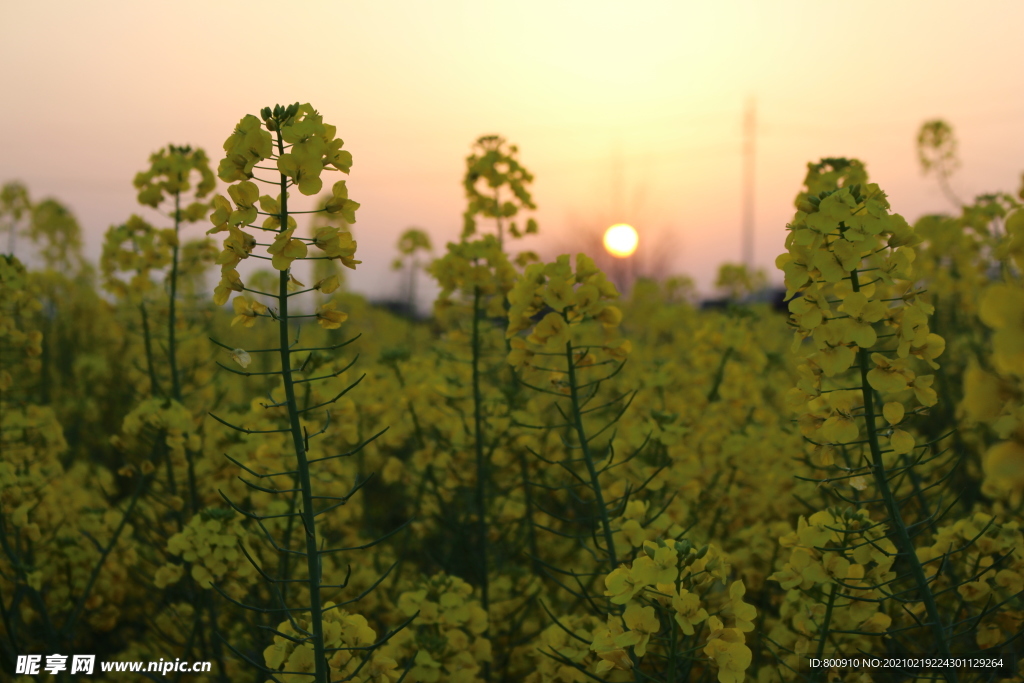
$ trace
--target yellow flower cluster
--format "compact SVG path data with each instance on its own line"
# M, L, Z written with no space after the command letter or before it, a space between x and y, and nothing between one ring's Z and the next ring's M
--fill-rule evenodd
M82 269L85 265L81 255L82 243L82 233L80 225L72 212L62 203L52 198L45 199L32 207L31 218L26 234L34 244L39 244L40 255L48 267L69 274Z
M111 227L106 233L100 262L106 290L119 297L142 296L154 291L153 272L166 268L171 262L173 248L178 242L173 229L158 229L134 213L124 224ZM122 274L131 274L130 280L124 280Z
M596 656L590 644L594 642L597 633L607 630L606 625L596 616L569 613L561 615L540 633L535 648L530 651L536 668L525 680L529 683L582 683L592 679L587 671L594 668ZM632 672L628 667L623 669L610 669L601 677L610 681L633 681Z
M209 160L204 151L200 149L194 150L187 146L170 145L150 156L150 169L136 174L133 185L139 190L138 203L155 208L164 200L165 194L178 195L191 189L191 171L197 171L200 177L195 190L196 199L204 197L214 190L216 179L209 165ZM196 200L184 209L181 217L189 222L195 222L202 219L208 209L208 204Z
M982 450L983 491L988 495L1019 506L1024 494L1024 434L1021 408L1024 398L1021 380L1024 375L1024 355L1020 350L1024 329L1019 322L1024 308L1024 289L1020 288L1019 275L1024 264L1024 184L1016 197L1003 193L980 195L974 203L963 206L959 216L932 215L922 218L914 227L924 240L920 273L938 295L936 299L937 315L951 340L948 375L963 377L960 386L950 386L951 399L958 400L969 429L962 430L960 438Z
M412 665L406 678L412 683L436 683L440 681L455 683L468 683L479 681L482 667L492 661L491 643L484 635L488 627L488 615L473 596L473 587L459 578L439 574L419 582L419 588L401 593L396 606L402 620L412 618L411 623L392 637L380 652L395 661Z
M567 344L575 347L586 346L577 332L575 340L573 331L584 322L597 321L606 331L618 327L622 320L622 310L607 302L618 298L618 291L586 254L577 254L575 273L570 264L568 255L563 255L551 264L529 264L508 295L509 303L507 337L511 339L511 351L508 358L509 364L519 369L531 367L537 354L564 354ZM597 345L610 359L623 360L628 354L632 345L627 339ZM576 362L582 366L595 364L596 358L587 350ZM531 332L524 338L516 335L523 331ZM542 318L535 319L546 311Z
M479 239L448 244L448 252L429 266L427 272L435 277L442 289L435 305L435 313L444 320L452 319L462 309L455 305L454 296L473 297L477 292L485 301L484 313L489 317L503 317L505 313L503 298L514 284L517 273L494 237L487 235Z
M462 237L464 241L477 232L477 220L479 216L495 218L498 226L497 239L499 245L503 245L504 219L514 218L521 209L536 209L526 185L533 181L533 176L517 161L518 148L514 145L508 145L502 137L494 135L481 136L474 145L473 152L466 160L467 170L463 182L467 200L467 208L463 215L464 223ZM530 217L521 230L514 220L508 224L509 233L516 238L537 232L537 222ZM503 188L507 194L502 195Z
M686 542L644 542L644 552L629 565L618 567L605 578L605 594L611 603L626 606L621 615L609 616L606 627L595 631L591 648L599 657L593 672L599 675L613 669L628 670L647 654L653 637L661 633L665 623L674 623L669 634L659 640L675 643L677 625L681 636L692 638L694 647L698 638L703 641L703 652L716 663L719 683L739 683L752 660L751 650L746 646L743 633L753 631L756 609L742 600L746 590L741 580L729 584L728 597L723 600L712 594L712 585L726 581L731 569L715 546L705 546L698 550ZM734 625L726 629L721 617L727 617ZM662 643L657 649L663 657L668 646ZM713 602L718 608L713 615L706 610ZM704 633L703 623L710 631Z
M921 407L935 406L934 375L915 373L912 362L918 358L933 368L946 345L942 337L929 331L928 316L935 311L912 286L914 249L919 239L901 216L889 213L885 194L874 184L868 183L859 161L827 160L809 170L805 192L797 197L797 210L786 241L788 251L777 258L777 266L784 271L791 318L796 331L794 349L801 349L803 339L810 339L806 364L800 368L803 378L789 394L790 405L798 411L802 433L816 446L811 458L819 467L833 464L840 446L857 442L862 437L859 417L864 406L862 392L842 390L843 376L864 354L870 354L870 366L863 367L868 385L882 396L887 427L881 431L892 454L910 453L916 446L913 436L903 428L907 396L912 396ZM827 187L816 195L811 193L818 187Z
M38 357L41 353L42 333L39 329L26 329L23 321L28 319L42 308L38 290L30 284L25 266L14 256L0 255L0 343L13 350L19 350L18 361L30 372L37 372L39 368ZM4 362L0 367L0 392L6 392L14 382L13 368L8 366L16 355L6 350Z
M328 661L331 680L348 680L360 683L394 683L402 676L395 660L378 652L364 663L359 649L373 644L378 636L362 615L348 612L339 605L327 602L323 610L324 643L330 654ZM281 673L275 675L283 683L310 683L316 670L314 648L308 641L311 635L309 619L299 615L279 624L272 644L264 650L263 655L266 666Z
M935 533L932 545L918 548L918 556L927 568L929 577L935 580L936 591L947 591L952 584L963 601L984 609L985 615L978 626L975 639L978 648L992 648L1019 634L1024 626L1024 611L1015 601L1024 589L1024 538L1019 521L1000 521L991 515L979 512L941 527ZM954 554L964 554L957 565L969 570L962 573L949 571L946 565Z
M186 448L195 451L202 447L193 416L185 407L176 401L152 397L141 402L125 416L122 426L122 433L127 437L141 437L146 431L162 433L165 443L173 458L183 462ZM116 446L123 448L127 447L126 441L123 437L115 435L110 440Z
M876 523L863 511L823 511L798 519L797 529L781 537L779 546L790 551L782 569L768 578L788 591L780 610L781 623L774 629L772 637L790 653L784 656L783 678L790 681L796 673L807 670L806 656L814 656L818 642L829 632L825 654L873 650L870 634L882 634L892 625L892 618L879 608L885 595L882 587L892 583L896 576L892 568L897 549L886 536L886 526ZM816 588L829 595L826 602L818 601Z
M75 616L96 631L113 630L123 613L124 602L137 602L139 590L127 581L138 560L135 544L130 540L132 525L125 526L117 539L112 534L121 527L124 514L106 504L103 491L113 485L110 473L94 464L78 462L65 469L58 457L68 449L61 426L51 407L31 405L20 408L5 403L0 411L0 449L5 457L0 462L0 508L4 515L5 552L0 557L0 592L8 596L26 592L34 598L18 602L8 618L37 628L58 617L66 621L75 614L74 601L83 599L84 613ZM94 575L107 543L111 549Z
M226 304L232 292L242 292L246 288L235 266L252 255L258 242L245 228L252 227L260 214L266 216L260 229L276 232L265 257L277 271L287 272L295 260L307 258L309 244L316 247L325 255L318 258L335 259L353 270L360 261L354 259L356 244L348 230L330 226L320 227L312 239L295 236L297 224L287 207L287 187L294 186L304 195L314 195L322 189L321 173L330 169L348 173L353 160L332 125L323 123L322 117L308 104L296 104L287 107L265 108L261 113L263 120L253 115L246 115L223 145L226 155L219 167L219 178L230 183L228 197L214 195L210 219L214 226L207 233L228 232L216 261L221 267L221 279L214 291L214 303ZM359 204L349 198L346 182L340 179L332 187L331 196L323 205L323 211L338 215L348 224L354 223ZM252 313L252 303L235 299L238 320L250 328L262 312ZM264 179L255 176L256 164L266 160L276 161L277 178ZM261 195L254 179L281 186L277 196ZM337 329L343 320L335 312L321 317L321 324L327 329ZM333 287L326 277L313 287L328 293Z
M159 568L154 577L154 585L161 589L180 580L186 568L200 587L209 589L214 582L227 593L239 596L258 578L256 571L246 554L256 562L258 557L251 546L252 537L237 519L232 519L230 511L214 509L208 509L190 520L183 530L170 537L167 542L166 549L169 555L181 558L185 565L169 563Z
M1016 277L1006 277L1004 282L993 283L984 290L978 311L980 320L991 330L991 356L982 360L991 368L991 372L985 370L976 362L971 364L965 373L964 408L972 419L988 423L999 438L1005 440L991 446L983 456L984 488L989 495L1008 498L1011 504L1017 507L1024 498L1024 383L1024 324L1024 289ZM1005 220L1005 251L1011 255L1017 268L1024 266L1024 207L1010 200L1013 211Z

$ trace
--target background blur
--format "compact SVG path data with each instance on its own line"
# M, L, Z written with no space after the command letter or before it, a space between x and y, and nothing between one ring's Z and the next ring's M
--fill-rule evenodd
M430 232L438 252L461 231L463 161L478 135L498 132L520 148L520 161L531 171L541 235L516 244L548 255L598 245L595 235L613 222L631 222L641 233L635 268L692 275L703 292L710 292L718 263L741 260L741 196L745 108L756 103L755 263L777 280L773 265L808 162L826 156L860 157L906 218L952 209L932 178L921 175L914 147L920 123L941 116L954 127L963 166L951 183L960 196L1018 189L1024 160L1024 2L919 2L822 3L792 0L716 2L475 2L455 0L279 3L180 0L172 5L123 1L4 3L0 25L0 181L25 181L34 201L52 195L71 207L83 225L89 258L98 259L103 231L140 212L131 182L154 151L169 143L204 147L216 167L224 140L241 117L274 103L311 102L338 130L355 160L349 184L352 198L362 203L354 231L364 265L349 278L352 288L376 298L398 295L400 279L389 270L399 233L415 224Z

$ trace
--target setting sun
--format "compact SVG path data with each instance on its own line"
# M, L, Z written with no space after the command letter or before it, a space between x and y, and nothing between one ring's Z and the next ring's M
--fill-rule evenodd
M626 258L632 255L636 250L639 240L637 231L631 226L627 224L617 224L608 228L604 235L603 242L606 250L613 256L620 258Z

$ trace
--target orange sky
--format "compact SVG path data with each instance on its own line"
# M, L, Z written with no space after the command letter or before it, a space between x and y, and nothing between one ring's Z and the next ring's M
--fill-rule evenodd
M69 204L84 225L90 257L98 256L103 230L138 210L131 181L153 152L169 142L204 147L217 163L223 140L242 116L274 103L310 102L335 126L354 156L350 195L362 204L355 229L364 266L350 279L355 289L377 295L399 287L388 269L398 234L413 223L427 228L438 246L458 236L463 199L460 181L470 144L480 134L499 133L520 146L520 161L537 176L533 188L542 235L524 248L573 251L575 235L615 222L632 222L641 233L640 258L670 252L672 270L691 274L707 292L718 263L739 260L742 117L745 100L756 97L758 112L756 262L771 273L807 162L825 156L858 156L890 196L894 209L910 218L948 208L933 181L920 176L913 139L922 120L942 116L955 127L963 166L952 184L964 196L1018 188L1024 164L1024 2L739 2L395 1L275 3L245 0L238 2L8 2L0 26L0 84L5 105L0 111L0 182L22 179L36 199L50 194Z

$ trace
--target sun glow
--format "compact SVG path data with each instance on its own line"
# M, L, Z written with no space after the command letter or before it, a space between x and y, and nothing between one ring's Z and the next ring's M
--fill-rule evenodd
M631 226L627 224L617 224L608 228L604 234L603 243L606 250L613 256L619 258L626 258L632 255L636 251L639 239L637 231Z

